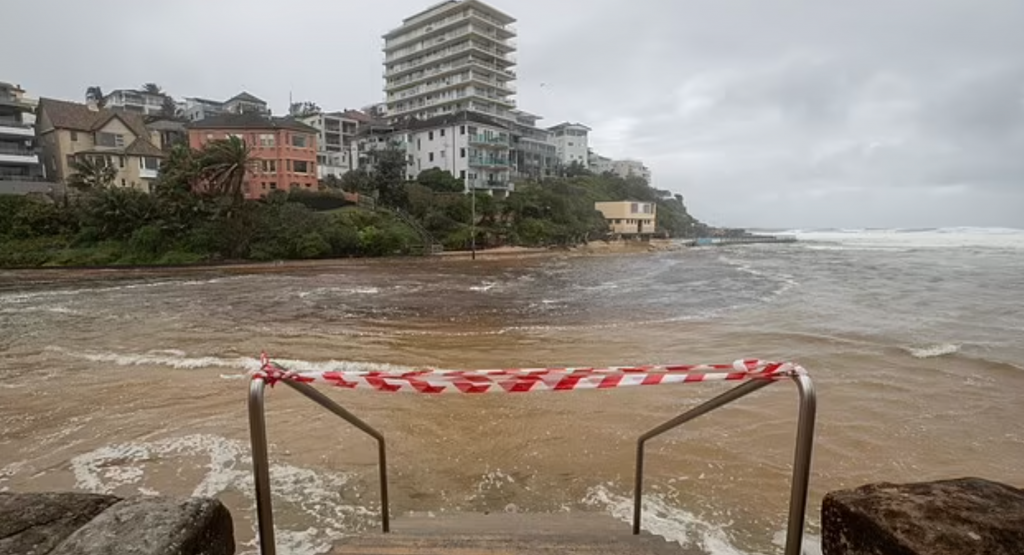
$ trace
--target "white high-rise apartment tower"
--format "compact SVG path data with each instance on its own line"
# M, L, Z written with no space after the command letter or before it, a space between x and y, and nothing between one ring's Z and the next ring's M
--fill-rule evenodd
M384 35L387 116L393 123L413 117L421 120L464 111L479 113L504 120L515 119L510 112L516 106L513 99L515 74L509 69L515 65L514 18L478 0L449 0L405 19L401 26Z

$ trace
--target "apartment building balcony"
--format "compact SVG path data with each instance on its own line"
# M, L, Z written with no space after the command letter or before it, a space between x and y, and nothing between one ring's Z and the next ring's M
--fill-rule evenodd
M467 186L471 189L491 189L508 190L512 189L512 182L508 180L471 179L467 180Z
M23 165L37 165L39 162L38 154L33 150L28 148L15 146L0 145L0 163L6 164Z
M424 66L431 64L437 64L459 58L461 54L468 52L472 60L474 54L487 69L507 71L507 68L516 65L516 58L497 48L483 44L479 41L464 41L452 45L440 51L407 62L392 64L385 72L384 77L389 80L416 73L418 71L424 71ZM452 67L460 67L453 63Z
M468 136L468 141L470 145L497 148L510 148L510 138L507 136L476 134Z
M469 12L462 12L431 23L418 29L413 28L416 23L412 22L402 27L408 27L412 28L408 32L400 33L401 27L392 31L389 35L399 33L390 38L386 38L384 48L385 52L391 52L416 41L430 39L446 32L459 25L465 24L470 17Z
M511 168L510 159L503 157L471 156L468 163L470 167L490 169L493 170L507 170Z
M24 123L17 119L0 117L0 136L16 137L21 138L32 138L35 136L34 125Z

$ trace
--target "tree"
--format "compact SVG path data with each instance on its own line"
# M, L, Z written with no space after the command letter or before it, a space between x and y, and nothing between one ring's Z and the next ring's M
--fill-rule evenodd
M68 179L68 185L82 192L96 191L107 188L114 182L116 175L116 170L105 158L88 156L74 161L70 164L74 172Z
M205 145L199 156L200 176L211 194L218 196L230 198L237 202L243 201L244 195L243 187L246 176L250 173L253 162L250 148L238 137L232 136L227 139L211 141Z
M180 143L173 146L168 156L161 165L156 188L157 195L169 195L173 193L180 193L191 194L199 188L202 172L197 151L192 150L188 145Z
M315 102L309 101L303 101L299 102L294 102L290 105L289 114L294 117L302 118L321 113L321 109Z
M430 168L421 172L416 178L416 182L437 192L462 192L466 189L463 182L456 178L448 171L437 168Z
M593 174L579 161L573 160L565 170L565 177L571 177L588 176Z
M164 96L163 100L160 115L169 118L174 118L177 114L177 106L173 99L169 96Z
M375 184L368 170L364 167L361 167L344 174L340 181L340 187L345 191L350 192L354 192L367 195L374 195L376 192Z
M141 90L146 93L154 95L164 95L165 93L159 85L155 83L150 82L143 84Z
M399 209L405 209L408 204L408 200L404 185L407 162L404 150L393 147L376 150L372 179L379 196L379 201L386 206Z
M102 90L100 86L90 86L87 87L85 96L87 101L91 101L96 103L99 107L103 107L105 104L104 95Z

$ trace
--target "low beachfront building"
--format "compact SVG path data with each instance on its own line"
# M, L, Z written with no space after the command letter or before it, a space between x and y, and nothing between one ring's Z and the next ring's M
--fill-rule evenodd
M273 190L318 190L317 151L317 129L291 118L271 117L256 113L221 114L188 124L189 146L198 150L211 141L237 137L250 147L254 164L244 183L244 195L251 199L264 197Z
M651 202L624 201L595 203L595 209L601 212L606 220L611 233L626 236L650 235L656 231L656 204Z

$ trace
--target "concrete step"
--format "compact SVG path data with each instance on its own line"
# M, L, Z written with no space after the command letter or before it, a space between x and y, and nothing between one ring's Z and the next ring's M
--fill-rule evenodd
M332 555L520 555L533 554L544 555L567 554L596 555L705 555L699 552L685 550L678 545L648 534L632 536L628 525L605 515L592 513L516 514L501 513L488 515L461 513L435 517L413 514L396 519L392 524L392 534L370 534L347 539L335 546Z

